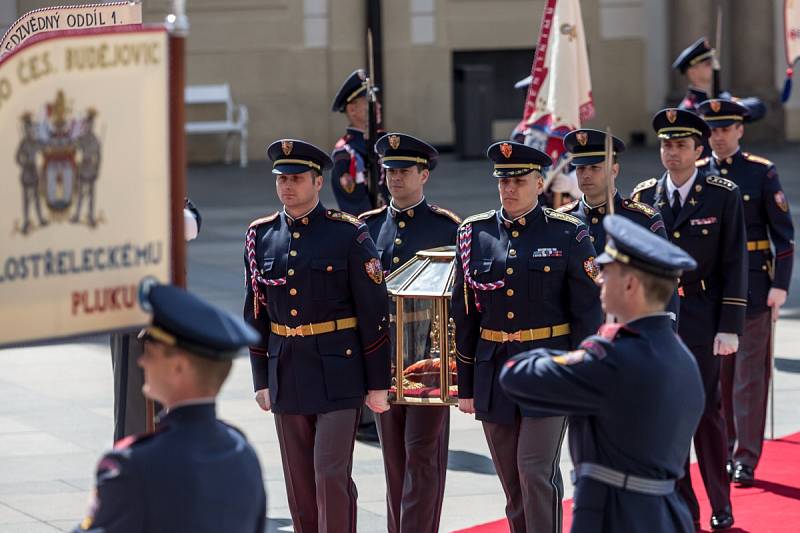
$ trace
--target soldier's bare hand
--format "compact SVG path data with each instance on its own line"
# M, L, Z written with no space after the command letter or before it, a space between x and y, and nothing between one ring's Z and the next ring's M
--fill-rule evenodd
M271 401L269 393L269 389L262 389L257 391L255 395L255 399L257 403L262 410L267 412L271 410Z
M738 336L734 333L730 333L718 332L714 338L713 351L714 355L725 356L735 354L738 350L739 341Z
M474 402L474 398L467 398L469 399L462 398L458 398L458 409L462 412L469 414L475 414Z
M390 406L388 399L388 390L369 390L365 400L366 405L374 412L379 414L389 410Z
M778 319L780 308L785 304L787 297L787 291L779 288L771 288L768 293L767 304L772 310L772 320L775 321Z

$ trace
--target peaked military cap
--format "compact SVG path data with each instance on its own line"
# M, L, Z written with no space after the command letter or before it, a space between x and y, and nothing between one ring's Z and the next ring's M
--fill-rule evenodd
M524 175L534 171L542 172L544 168L552 165L552 159L542 151L516 142L504 141L491 145L487 150L487 157L494 162L494 177L499 178L511 177Z
M710 136L710 129L708 125L704 120L694 113L690 111L674 108L670 108L659 111L653 118L652 127L660 139L671 139L691 136L694 135L702 138L706 138Z
M418 164L423 165L432 170L436 165L438 157L438 151L427 143L410 135L399 133L390 133L383 136L376 141L375 148L376 153L381 156L382 166L386 168L406 168Z
M565 148L573 157L571 163L576 166L582 166L595 164L605 160L605 151L606 133L600 130L588 129L579 129L569 132L564 138L563 143ZM612 136L612 155L615 156L625 150L625 145L623 141L616 137Z
M711 59L713 55L713 50L709 45L707 38L702 37L683 50L672 64L672 68L679 70L681 73L685 73L688 68L697 64L703 61Z
M725 127L735 123L742 123L749 114L749 110L743 105L737 102L726 99L709 99L699 104L697 110L700 115L707 123L712 128Z
M355 69L348 77L339 89L334 98L332 105L332 112L344 112L347 104L359 97L366 95L366 81L367 75L365 70L361 69Z
M196 355L215 360L229 360L235 358L240 348L258 343L260 339L259 333L238 317L214 306L181 288L170 285L155 285L142 293L141 298L142 307L152 312L152 323L140 333L139 337L184 349Z
M334 165L330 156L317 147L304 141L291 139L283 139L273 142L267 149L268 158L273 162L273 174L299 174L313 169L320 173Z
M668 278L678 278L683 272L697 269L697 263L688 253L664 238L620 215L612 215L604 217L603 224L607 234L607 240L604 253L597 257L596 262L601 265L616 261L658 276Z

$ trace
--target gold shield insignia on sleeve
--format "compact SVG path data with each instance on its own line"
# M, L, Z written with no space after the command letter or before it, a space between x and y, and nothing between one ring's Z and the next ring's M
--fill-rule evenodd
M364 264L365 269L367 274L372 281L376 284L380 285L383 281L383 271L382 266L378 258L372 258Z

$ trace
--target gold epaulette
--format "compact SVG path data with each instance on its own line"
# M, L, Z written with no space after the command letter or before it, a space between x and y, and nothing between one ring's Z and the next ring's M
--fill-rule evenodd
M363 221L357 217L345 212L340 211L331 209L327 209L325 213L327 218L334 220L351 223L353 226L359 227L363 225Z
M381 213L385 211L388 207L389 206L385 205L384 206L374 209L365 212L358 215L358 219L365 220L370 217Z
M572 215L548 208L544 208L543 211L546 217L562 221L571 223L577 226L584 225L583 221L576 217Z
M737 185L733 182L727 179L717 176L711 175L706 177L706 181L708 184L717 186L729 190L733 190L737 189Z
M711 159L711 157L707 157L699 159L695 162L695 166L698 168L706 165L710 163Z
M759 163L766 166L772 166L773 162L765 158L752 154L748 152L743 152L742 154L745 159L752 162Z
M654 218L658 213L654 208L647 204L629 199L623 199L621 203L622 207L626 208L626 209L644 214L650 218Z
M463 226L471 223L476 221L485 220L490 218L494 216L496 212L495 210L490 210L485 212L480 213L470 216L463 221L461 225Z
M429 205L429 209L434 213L444 216L450 219L457 224L461 224L462 221L460 217L453 212L449 210L436 205Z
M265 223L274 221L279 216L280 212L278 211L274 213L265 217L260 218L253 221L249 224L249 228Z
M579 201L578 199L567 204L565 204L557 208L556 211L562 212L563 213L567 213L572 210L578 205Z
M657 184L658 180L657 178L652 178L639 183L635 186L632 192L632 195L642 191L653 187Z

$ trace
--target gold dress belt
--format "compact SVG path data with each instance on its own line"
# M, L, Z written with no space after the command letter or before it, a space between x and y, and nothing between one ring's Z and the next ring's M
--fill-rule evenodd
M333 332L335 331L356 328L358 320L354 317L347 318L324 322L308 324L292 327L275 323L271 323L271 330L274 334L285 337L304 336L310 336Z
M482 328L480 334L482 339L498 343L513 342L526 342L551 338L566 335L570 333L570 325L566 323L556 325L538 328L521 330L511 333Z

